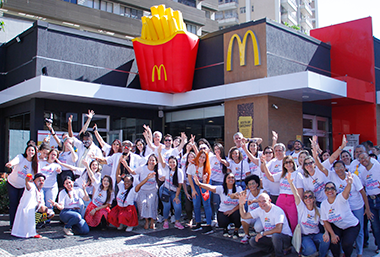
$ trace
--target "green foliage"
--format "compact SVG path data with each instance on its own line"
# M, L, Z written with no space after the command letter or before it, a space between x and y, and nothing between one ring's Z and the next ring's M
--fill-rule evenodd
M0 213L3 214L9 213L9 200L7 188L7 184L6 186L7 181L5 179L1 181L0 182Z
M4 30L4 22L2 21L0 21L0 31L3 30ZM0 0L0 8L4 7L3 6L4 0Z
M296 30L298 31L302 30L301 29L299 25L295 26L297 25L294 25L291 26L286 22L283 24L288 27Z

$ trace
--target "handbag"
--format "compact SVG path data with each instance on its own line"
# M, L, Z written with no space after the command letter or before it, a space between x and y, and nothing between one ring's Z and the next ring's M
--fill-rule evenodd
M169 202L170 200L170 195L167 191L167 189L164 185L163 183L162 187L163 187L162 193L160 198L162 202Z

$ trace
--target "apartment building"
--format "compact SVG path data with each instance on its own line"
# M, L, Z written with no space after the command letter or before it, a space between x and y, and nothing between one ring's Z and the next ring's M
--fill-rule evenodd
M299 26L301 31L309 34L310 29L318 27L318 17L317 0L239 0L219 0L219 10L216 14L216 19L219 23L219 27L223 28L246 22L253 20L257 20L266 17L283 24L286 24L292 26Z
M202 1L198 0L151 0L81 0L29 0L26 2L22 0L7 0L0 10L0 17L5 23L5 33L0 34L0 42L7 42L23 31L32 26L33 22L37 20L41 20L49 23L73 28L85 31L93 32L125 39L131 39L140 35L141 27L141 17L145 15L150 15L150 6L164 4L167 6L182 12L188 31L200 36L215 31L219 28L218 22L214 19L218 6L218 0L206 0Z

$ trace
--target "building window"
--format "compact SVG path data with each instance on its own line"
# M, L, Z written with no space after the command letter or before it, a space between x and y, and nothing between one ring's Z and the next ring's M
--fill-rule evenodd
M142 15L143 17L143 12L144 11L133 8L125 6L121 6L120 9L120 15L131 18L136 19L141 19Z
M77 4L77 0L63 0L63 1L75 4Z
M211 12L206 10L205 11L205 17L209 19L211 18Z
M241 6L240 11L241 14L246 13L246 7L242 7Z
M251 9L251 11L254 12L254 6L252 4Z
M112 13L113 11L113 3L107 1L99 0L88 0L87 2L87 6L91 8L97 9L108 12Z
M194 0L173 0L176 2L181 3L188 6L195 7L196 7L196 1Z
M187 30L188 31L194 34L197 34L197 26L192 24L186 24Z

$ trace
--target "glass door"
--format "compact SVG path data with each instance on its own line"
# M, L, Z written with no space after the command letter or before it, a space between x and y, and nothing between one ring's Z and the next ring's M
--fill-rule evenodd
M303 115L303 142L305 146L311 148L310 140L315 134L318 138L318 142L321 149L324 150L329 149L329 135L328 118L312 115Z

